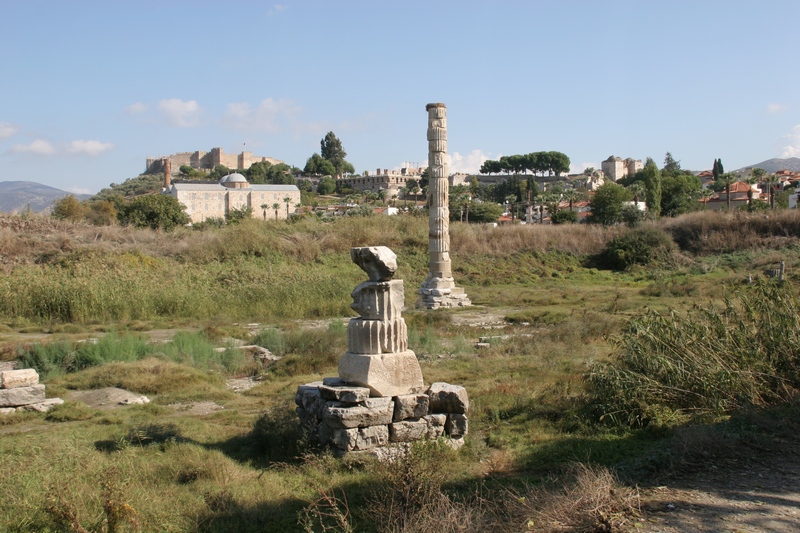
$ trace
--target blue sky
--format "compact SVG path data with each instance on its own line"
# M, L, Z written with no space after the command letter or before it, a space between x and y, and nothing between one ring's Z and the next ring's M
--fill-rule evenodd
M247 150L303 167L327 131L335 131L358 172L427 161L425 104L444 101L448 108L450 171L476 171L484 159L543 150L561 150L571 158L574 172L598 164L610 155L640 159L652 157L661 165L667 150L688 169L709 169L716 157L730 170L774 157L800 156L800 76L797 35L800 5L796 0L726 1L497 0L489 1L234 1L0 0L0 180L34 181L73 192L92 192L142 173L147 157L222 147L228 154Z

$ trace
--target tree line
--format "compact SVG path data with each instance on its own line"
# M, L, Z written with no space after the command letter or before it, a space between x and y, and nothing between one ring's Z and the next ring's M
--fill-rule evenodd
M559 174L568 172L570 168L570 158L563 153L555 151L540 151L522 155L501 156L498 160L486 160L479 169L482 174L495 174L500 173L513 174L524 174L529 171L534 174L547 175Z

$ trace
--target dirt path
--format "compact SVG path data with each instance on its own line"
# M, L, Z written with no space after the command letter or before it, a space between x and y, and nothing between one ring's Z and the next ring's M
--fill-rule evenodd
M756 451L748 456L737 453L721 463L714 461L707 464L698 472L674 476L663 485L643 488L641 494L644 518L634 530L652 533L715 532L748 533L800 533L800 445L790 442L776 443L775 449Z

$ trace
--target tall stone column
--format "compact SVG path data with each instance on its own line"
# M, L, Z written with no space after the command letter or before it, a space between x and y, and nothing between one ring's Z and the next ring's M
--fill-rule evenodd
M472 305L463 289L456 287L452 275L450 255L449 216L449 188L447 158L447 129L446 108L443 103L431 103L426 106L428 121L427 137L429 146L428 167L429 178L428 193L429 227L429 273L419 292L421 297L420 307L435 309L441 307L452 307Z

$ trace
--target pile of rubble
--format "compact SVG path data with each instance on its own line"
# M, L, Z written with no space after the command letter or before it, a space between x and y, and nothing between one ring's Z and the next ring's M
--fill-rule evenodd
M39 375L34 369L21 369L19 370L0 370L0 414L11 414L23 410L45 412L55 405L63 404L63 400L59 398L45 399L45 385L39 383Z
M414 352L408 349L406 324L400 313L404 305L403 281L391 279L397 267L395 254L386 247L366 247L351 249L351 259L368 274L369 280L358 285L352 293L355 302L350 306L361 316L351 320L348 326L348 349L339 362L339 377L301 385L296 394L297 413L305 430L312 440L332 447L341 453L371 451L396 444L428 439L446 438L456 447L461 446L468 429L467 413L469 404L466 390L460 386L437 382L425 388L419 363Z

